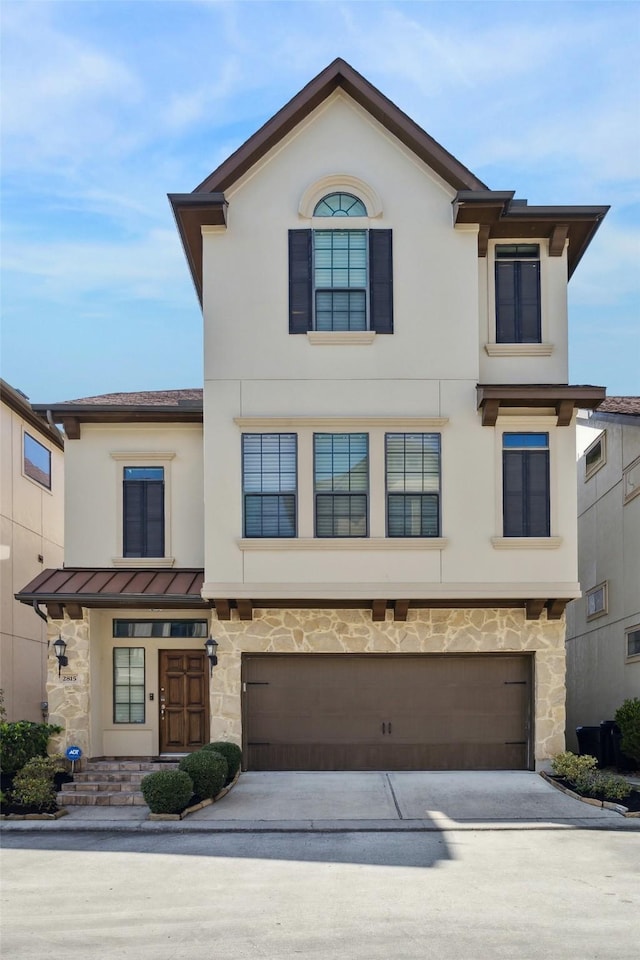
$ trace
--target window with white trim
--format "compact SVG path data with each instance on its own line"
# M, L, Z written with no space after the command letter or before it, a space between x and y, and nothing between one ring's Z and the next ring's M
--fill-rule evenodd
M124 466L123 471L123 557L135 558L150 557L164 557L165 549L164 478L164 468L159 466Z
M385 439L386 486L387 510L387 537L440 537L440 435L421 433L404 434L400 433L387 433Z
M242 439L244 537L296 537L297 455L297 435L293 433L243 434Z
M625 631L626 659L640 659L640 625L639 625L630 628Z
M606 432L604 432L585 449L585 481L592 476L606 463Z
M594 619L607 613L608 611L608 596L607 583L606 581L586 591L586 605L587 603L586 620Z
M516 244L496 244L495 249L495 287L496 343L541 343L540 248L538 244L515 243Z
M368 495L369 491L368 438L367 433L348 433L340 434L318 433L314 435L314 473L315 537L368 537Z
M503 437L503 537L550 537L550 512L549 433L504 432Z
M114 724L141 724L145 722L145 651L143 647L116 647L113 651L113 718Z

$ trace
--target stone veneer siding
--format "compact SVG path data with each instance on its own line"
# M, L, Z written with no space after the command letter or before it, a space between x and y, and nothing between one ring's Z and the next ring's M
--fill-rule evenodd
M226 739L241 743L241 653L508 653L535 652L535 731L534 754L537 767L564 748L565 706L565 620L548 621L544 613L539 621L526 621L523 610L503 609L409 610L407 622L395 622L389 610L385 622L373 623L369 610L254 610L254 621L218 621L213 613L213 633L219 642L218 665L214 670L211 685L211 740ZM92 755L90 724L91 697L89 627L86 610L84 621L51 621L49 631L51 644L60 630L67 644L68 667L63 672L77 674L76 684L65 684L58 678L57 661L51 652L49 656L49 721L64 726L64 733L51 743L55 750L72 743L80 746L87 757Z
M373 623L368 610L254 610L254 621L213 621L213 632L219 642L218 664L213 673L211 700L211 740L228 739L241 744L241 654L246 653L443 653L535 652L535 733L534 754L537 767L564 748L565 708L565 620L547 621L545 612L538 621L527 621L523 610L503 609L438 609L409 611L407 622L395 622L389 610L385 622Z
M48 622L48 639L49 643L48 664L47 695L49 706L48 722L62 726L64 732L52 738L50 744L51 752L62 752L70 745L80 746L85 757L91 757L90 712L91 705L90 654L88 611L84 609L84 620L53 620ZM60 633L67 644L66 656L69 662L67 667L62 668L62 674L77 676L77 683L64 683L58 675L58 664L52 646Z

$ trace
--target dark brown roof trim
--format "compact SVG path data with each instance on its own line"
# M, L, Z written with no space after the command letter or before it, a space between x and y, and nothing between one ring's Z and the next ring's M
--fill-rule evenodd
M475 191L460 190L453 202L455 224L476 223L480 225L478 256L486 256L488 239L505 239L525 237L549 239L549 255L559 256L563 253L565 238L569 239L568 258L569 278L573 273L610 207L608 206L529 206L525 200L516 200L510 191Z
M525 385L477 385L477 409L482 411L482 426L494 426L501 408L555 408L558 426L570 426L575 408L595 409L605 399L606 387L583 385L527 384Z
M312 80L196 188L194 192L199 193L226 190L338 88L343 90L455 189L482 190L486 185L431 137L414 121L343 59L337 58Z
M39 415L40 407L31 405L28 399L18 392L5 381L0 378L0 399L18 415L45 438L64 451L64 439L57 429L46 421L46 409Z
M56 406L40 405L33 406L36 410L50 413L54 421L63 425L68 440L80 439L81 423L203 423L203 405L201 401L182 401L178 404L151 405L99 404L60 404Z
M202 302L202 226L226 226L228 205L223 193L193 194L169 194L168 198L172 207L179 233L199 300Z

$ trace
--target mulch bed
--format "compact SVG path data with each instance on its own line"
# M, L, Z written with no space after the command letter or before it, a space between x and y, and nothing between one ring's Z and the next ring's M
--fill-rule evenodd
M8 801L0 804L0 814L5 815L19 815L21 816L35 814L54 814L58 812L59 808L56 802L45 806L35 805L24 805ZM66 773L55 774L54 785L57 793L63 784L69 782L73 782L73 776ZM5 795L11 791L14 778L2 773L1 786L2 791Z
M640 812L640 791L636 789L632 789L631 793L625 798L621 800L613 801L627 808L629 812ZM599 801L605 800L606 798L583 793L577 789L577 787L564 778L556 776L549 777L567 789L586 798L595 799Z

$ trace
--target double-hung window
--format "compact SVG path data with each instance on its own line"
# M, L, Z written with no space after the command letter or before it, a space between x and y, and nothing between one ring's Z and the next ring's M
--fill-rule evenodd
M296 537L297 451L297 438L295 434L242 434L242 460L244 515L244 537Z
M386 434L386 450L387 531L388 537L438 537L440 533L440 435L423 433L401 434Z
M503 433L503 520L505 537L550 537L549 433Z
M320 200L313 212L314 218L340 219L340 226L289 231L289 333L301 334L312 330L326 332L344 332L370 330L377 333L389 334L393 331L392 259L391 231L386 229L367 230L361 224L368 212L362 201L348 193L332 193ZM353 222L353 229L348 229L343 221L353 217L360 218L361 223Z
M319 433L314 435L314 469L315 531L316 537L366 537L368 533L368 496L369 478L368 455L368 435L364 433L334 434Z
M540 251L539 244L500 244L495 247L495 292L496 314L496 342L501 343L541 343Z
M143 647L116 647L113 651L113 661L114 723L145 723L145 651Z
M165 530L164 501L164 467L143 467L125 466L123 470L123 556L132 558L151 557L164 558L165 548L164 538Z

